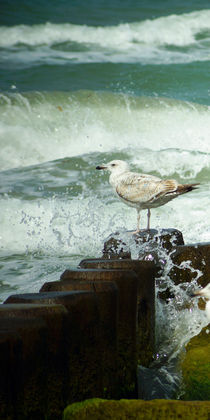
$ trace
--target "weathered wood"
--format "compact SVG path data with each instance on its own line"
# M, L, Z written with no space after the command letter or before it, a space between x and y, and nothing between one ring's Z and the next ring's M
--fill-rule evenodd
M80 267L84 269L116 269L133 270L136 274L138 279L137 296L137 352L138 364L148 366L152 359L155 349L155 278L159 276L159 267L150 261L142 261L127 259L85 259L80 262Z

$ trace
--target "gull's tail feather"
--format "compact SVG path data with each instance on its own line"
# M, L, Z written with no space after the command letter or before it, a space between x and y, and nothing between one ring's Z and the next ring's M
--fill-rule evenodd
M183 194L194 190L198 188L196 187L201 184L197 183L194 183L196 184L182 184L178 185L177 189L176 190L177 193L179 194Z

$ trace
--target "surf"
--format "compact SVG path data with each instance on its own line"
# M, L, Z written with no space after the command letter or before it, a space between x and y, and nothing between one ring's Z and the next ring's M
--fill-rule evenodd
M210 148L209 141L210 119L209 107L187 102L163 98L140 97L127 94L120 94L108 92L80 91L76 92L32 93L20 94L0 94L0 134L1 152L0 163L1 171L17 167L24 167L64 158L100 153L104 154L123 153L145 172L155 171L161 176L177 174L185 179L197 177L202 171L205 178L210 166Z

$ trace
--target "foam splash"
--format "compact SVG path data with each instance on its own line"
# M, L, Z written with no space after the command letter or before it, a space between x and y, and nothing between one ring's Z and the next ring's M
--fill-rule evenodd
M1 119L0 126L1 151L0 164L1 169L30 165L66 157L80 156L82 148L82 154L101 153L126 152L143 171L157 171L161 176L177 172L185 178L192 178L196 176L204 169L208 171L210 164L210 146L209 141L210 119L209 107L173 100L158 98L133 97L128 95L108 93L96 93L89 91L81 91L74 94L70 93L38 94L22 94L0 95ZM156 151L160 152L157 159Z
M107 219L108 215L103 214L105 209L95 199L94 203L92 198L86 199L81 196L71 201L65 201L53 199L23 203L23 201L18 199L1 200L1 208L4 215L2 221L1 240L0 251L16 254L39 252L49 255L57 254L60 255L94 255L98 253L98 249L102 248L102 244L104 229L104 221L107 220L106 229L111 228ZM100 208L100 218L98 213ZM100 234L97 233L100 228Z
M9 253L42 252L49 254L96 256L102 251L105 238L109 236L110 232L130 230L134 229L136 225L136 211L125 206L115 197L109 186L107 186L107 192L103 193L103 185L101 185L102 192L92 191L72 196L70 191L64 195L55 195L49 198L24 201L20 199L8 197L1 199L2 218L1 239L1 250ZM203 192L198 190L185 196L178 198L166 206L153 210L151 219L152 227L159 228L169 228L175 226L182 231L186 242L201 242L209 239L210 233L208 223L208 197L203 197ZM142 211L141 223L142 227L146 226L146 212ZM135 248L132 256L135 258ZM88 183L92 176L89 175ZM186 213L190 216L186 219Z
M161 278L156 279L156 352L154 359L149 368L139 366L138 372L139 378L139 398L149 399L162 398L167 399L180 398L182 393L182 373L180 369L180 359L183 355L185 345L207 325L208 322L205 311L198 309L198 301L190 298L190 293L194 288L198 287L198 280L202 273L200 270L194 270L190 261L183 261L181 267L187 266L192 272L196 271L197 276L189 283L181 283L176 286L170 276L170 271L173 267L171 256L172 250L169 254L164 248L158 249L159 259L164 262L162 265L163 270ZM170 291L170 295L167 299L163 297L163 291Z

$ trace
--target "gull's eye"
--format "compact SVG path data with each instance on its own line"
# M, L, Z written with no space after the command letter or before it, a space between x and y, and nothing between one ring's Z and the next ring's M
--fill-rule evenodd
M112 163L114 164L111 164L112 167L116 166L116 164Z

